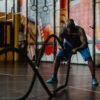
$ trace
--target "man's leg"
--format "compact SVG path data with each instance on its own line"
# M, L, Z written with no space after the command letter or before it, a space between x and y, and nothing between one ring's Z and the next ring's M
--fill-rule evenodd
M89 57L88 62L88 66L90 70L92 77L93 79L95 76L95 72L94 63L91 57L90 59Z
M57 75L60 64L61 61L63 57L67 56L66 55L65 51L62 50L62 49L58 49L60 50L57 52L56 58L55 56L54 67L54 72L52 76L52 77L46 82L50 84L57 83L58 79L57 81Z
M61 59L59 59L61 58L56 56L54 63L54 71L53 76L46 82L50 84L57 83L58 79L57 81L57 75L60 64Z
M92 58L89 58L88 61L88 66L90 70L92 77L92 85L98 85L98 84L95 74L94 62L93 62Z
M54 73L52 77L50 77L52 78L48 80L47 83L52 84L56 82L57 82L57 75L60 64L60 63L62 60L66 60L67 61L69 57L70 59L71 54L72 56L71 49L66 48L68 49L64 50L60 49L59 50L57 53L54 63Z
M84 49L80 51L79 51L82 56L86 62L87 60L88 62L88 66L90 70L92 77L92 85L97 85L98 84L95 74L95 70L94 66L95 68L94 63L90 54L89 48L86 48Z
M56 77L57 77L58 70L60 65L61 59L58 57L56 57L54 63L54 72L53 76Z

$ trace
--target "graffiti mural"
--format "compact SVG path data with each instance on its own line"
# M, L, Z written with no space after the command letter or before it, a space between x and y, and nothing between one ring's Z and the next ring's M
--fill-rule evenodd
M38 40L37 38L38 42L39 43L43 43L49 35L53 34L53 19L54 21L53 16L53 0L38 0ZM35 43L36 39L36 27L32 28L33 22L35 23L34 25L35 27L36 21L36 0L29 0L28 5L28 21L29 19L30 23L28 23L28 42L33 43ZM23 1L18 3L22 3L18 5L21 5L21 12L22 10L21 18L22 22L21 20L22 23L24 19L24 32L25 34L25 30L26 24L25 26L26 21L25 23L26 17L26 2L25 4L24 0L21 0ZM45 56L48 56L53 55L53 45L48 44L45 49ZM34 49L33 51L35 51L35 45L34 46L30 45L32 46L28 46L32 49ZM52 43L53 43L54 40L52 39L51 38L49 42ZM42 48L41 47L41 45L38 45L38 49ZM33 56L35 52L33 53L32 53L33 55L31 56Z

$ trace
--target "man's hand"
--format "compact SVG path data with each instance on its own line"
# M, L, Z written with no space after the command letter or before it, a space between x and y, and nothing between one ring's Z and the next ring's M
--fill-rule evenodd
M60 47L59 48L59 49L65 51L67 49Z
M75 54L77 53L77 48L73 48L75 49L72 49L72 53Z

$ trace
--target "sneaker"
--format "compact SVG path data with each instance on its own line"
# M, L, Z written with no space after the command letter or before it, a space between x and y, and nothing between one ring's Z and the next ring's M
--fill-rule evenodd
M48 84L53 84L58 82L57 77L52 77L48 80L47 81Z
M95 84L95 86L98 85L97 79L95 77L94 79L93 77L92 82L93 87Z

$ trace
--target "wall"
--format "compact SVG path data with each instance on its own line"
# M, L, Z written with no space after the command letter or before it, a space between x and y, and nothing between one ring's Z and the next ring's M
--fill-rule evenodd
M70 17L74 19L76 24L82 26L85 30L88 40L92 41L91 42L91 44L89 44L90 52L91 50L91 56L92 54L92 49L93 51L92 47L93 33L93 31L91 27L92 27L92 22L93 22L92 18L93 20L92 12L93 14L92 9L93 9L92 6L92 0L74 0L70 2ZM96 40L100 40L100 33L99 35L100 31L100 27L99 29L100 25L100 11L99 7L100 9L100 4L96 4ZM100 44L96 44L96 55L99 54L100 54ZM78 59L78 61L74 59L73 63L74 62L84 63L83 64L85 63L82 59ZM79 53L78 56L77 54L78 58L80 58L80 57Z

